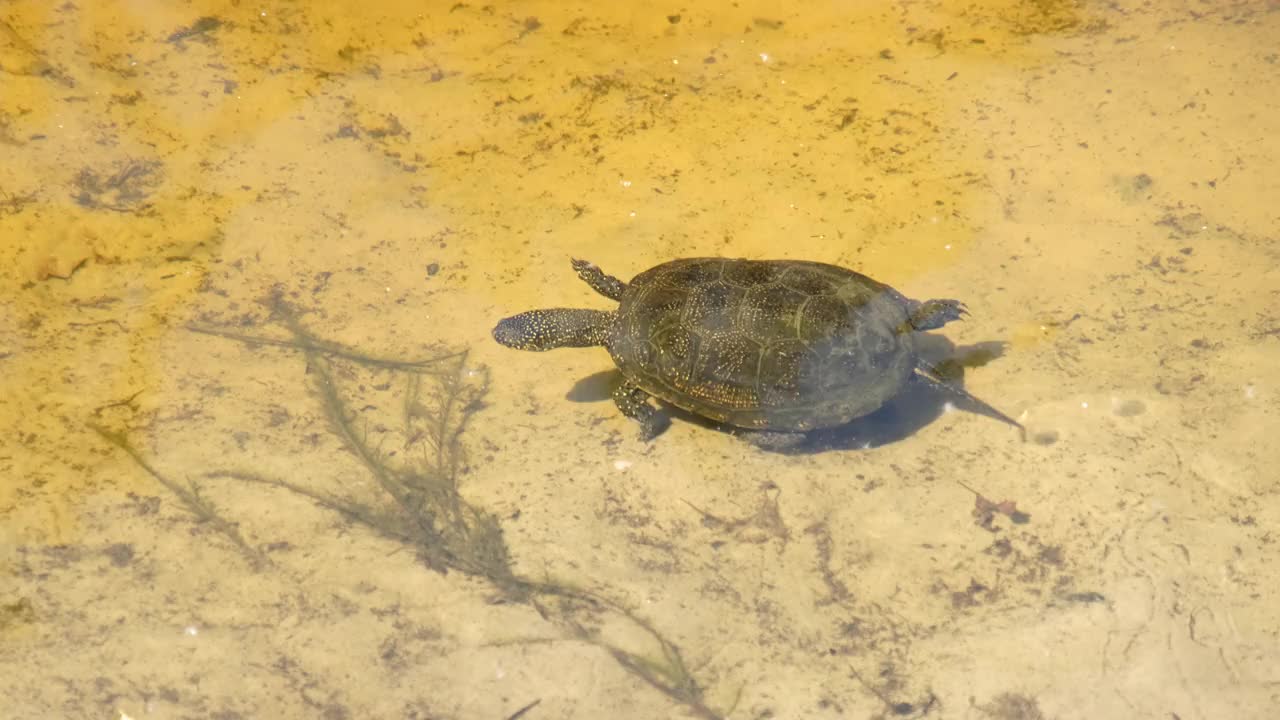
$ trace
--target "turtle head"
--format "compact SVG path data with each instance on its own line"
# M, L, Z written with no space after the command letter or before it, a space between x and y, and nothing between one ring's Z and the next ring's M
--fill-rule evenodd
M529 311L503 319L493 328L492 335L499 344L515 349L533 351L543 351L563 347L587 347L604 345L615 314L609 312L580 309L543 309Z

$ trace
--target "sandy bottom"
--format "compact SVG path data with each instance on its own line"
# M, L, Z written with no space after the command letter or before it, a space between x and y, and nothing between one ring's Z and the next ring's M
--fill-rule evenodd
M1269 718L1280 705L1280 477L1280 173L1280 7L1274 2L719 3L714 7L369 2L342 10L311 3L54 3L17 1L0 18L0 675L0 714L7 717L292 718ZM572 275L569 258L584 257L625 280L668 258L705 255L818 260L857 269L916 298L962 298L973 314L925 341L930 354L966 358L965 387L1026 425L1029 437L913 386L881 412L801 453L768 453L684 415L650 444L608 399L620 378L601 348L525 354L496 345L488 333L499 318L534 307L611 307Z

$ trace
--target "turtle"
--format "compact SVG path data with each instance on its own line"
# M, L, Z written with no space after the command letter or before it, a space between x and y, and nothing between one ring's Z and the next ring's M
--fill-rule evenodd
M791 448L816 431L845 425L880 408L914 378L920 378L978 406L985 413L1021 429L1021 424L945 380L917 352L916 333L936 329L967 314L966 305L954 299L911 300L891 287L852 270L821 262L700 257L671 260L643 271L626 284L585 260L572 259L572 268L593 290L618 303L616 311L560 308L532 310L500 320L491 333L505 347L531 351L598 346L606 348L624 378L612 395L621 414L639 423L642 440L652 440L669 426L669 420L649 401L653 398L720 424L751 431L746 438L764 448Z

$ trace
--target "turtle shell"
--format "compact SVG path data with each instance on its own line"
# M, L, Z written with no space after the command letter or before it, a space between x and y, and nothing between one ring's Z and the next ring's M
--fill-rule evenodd
M863 275L838 266L802 261L760 261L718 258L695 258L672 261L652 268L635 277L622 295L615 325L606 345L623 374L645 391L677 407L717 421L745 428L803 431L840 425L873 411L898 392L912 374L917 361L908 319L912 304L898 292Z

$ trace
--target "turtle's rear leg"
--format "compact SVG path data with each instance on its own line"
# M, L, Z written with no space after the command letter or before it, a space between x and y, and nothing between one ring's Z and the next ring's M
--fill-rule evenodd
M599 293L616 301L620 301L626 288L626 284L615 277L604 274L596 265L580 259L572 259L572 265L578 276Z
M669 418L658 410L649 402L650 398L649 394L630 381L624 381L613 393L613 398L617 406L623 415L636 421L641 425L641 438L645 441L650 441L667 429L670 423Z

